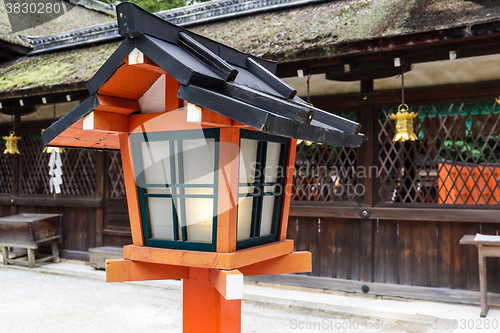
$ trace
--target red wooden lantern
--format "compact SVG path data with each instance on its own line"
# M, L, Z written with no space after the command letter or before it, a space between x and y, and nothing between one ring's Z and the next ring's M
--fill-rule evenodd
M124 260L108 260L106 274L108 282L168 279L183 279L183 314L184 332L240 332L240 325L243 275L253 275L307 272L311 271L311 253L293 251L293 240L286 240L288 215L293 175L296 139L346 146L359 146L366 138L359 133L359 124L336 116L311 106L295 96L296 91L275 76L276 64L237 51L166 22L130 3L117 5L118 30L126 39L88 83L90 97L41 134L48 145L121 150L133 244L124 248Z

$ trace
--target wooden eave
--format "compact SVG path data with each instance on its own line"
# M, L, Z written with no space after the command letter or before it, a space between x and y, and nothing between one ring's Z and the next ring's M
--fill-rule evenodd
M392 61L395 57L405 57L410 64L445 60L449 59L449 51L455 51L457 59L495 54L500 53L500 19L469 25L396 36L374 38L364 40L332 44L315 48L311 48L302 52L300 59L285 60L280 63L277 70L278 77L292 77L297 75L297 68L310 69L311 74L334 72L340 73L344 71L344 64L350 64L356 66L365 63L378 64L379 69L388 60ZM345 78L352 77L351 79L339 79L343 80L358 80L359 74L353 71ZM278 54L271 58L279 58Z
M1 39L0 40L0 64L20 57L25 55L29 53L32 49L28 47L21 45L8 42Z

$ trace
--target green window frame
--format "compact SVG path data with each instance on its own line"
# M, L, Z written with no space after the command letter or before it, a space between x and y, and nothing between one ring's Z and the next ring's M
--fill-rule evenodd
M250 233L250 238L241 240L237 240L237 250L260 245L277 241L279 236L280 223L285 185L287 166L287 160L289 145L289 139L287 138L265 134L260 132L242 129L240 132L240 148L242 139L257 140L257 148L256 165L254 178L254 182L250 183L241 183L239 178L239 184L238 199L250 196L253 200ZM279 143L281 146L278 166L281 171L275 182L265 183L265 172L268 143ZM271 229L271 234L260 236L261 232L264 198L272 196L278 198L274 202ZM242 193L241 188L253 188L253 193ZM275 187L275 191L264 191L270 187ZM240 209L240 203L237 208Z
M141 133L133 133L129 135L132 146L133 156L136 173L135 177L139 200L145 246L164 248L216 252L218 189L219 147L219 129L205 129L203 130L194 130L159 132ZM184 160L183 141L191 139L214 139L214 171L213 184L184 184ZM145 142L153 142L156 141L168 141L170 152L178 151L176 154L169 154L171 184L149 184L145 182L145 172L137 173L137 170L144 170L143 166L141 144ZM213 199L212 242L190 241L188 235L188 227L186 223L186 199ZM153 238L153 230L151 224L148 202L149 198L166 198L171 199L172 205L171 209L173 217L172 227L173 231L173 240L158 238ZM212 194L191 194L193 189L212 189ZM147 188L156 188L164 190L168 193L148 193ZM174 204L178 203L177 210ZM172 181L178 179L177 183Z

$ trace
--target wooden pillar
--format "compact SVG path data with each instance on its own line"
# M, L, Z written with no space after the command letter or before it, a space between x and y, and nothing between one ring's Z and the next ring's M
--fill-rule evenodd
M11 215L16 215L18 212L18 208L16 200L19 195L20 181L20 175L22 174L21 165L21 156L17 154L13 154L12 164L13 162L12 171L11 196ZM13 129L19 137L20 131L20 127L19 125L21 116L18 114L14 114L14 120ZM18 143L18 149L22 147L22 139ZM22 148L21 151L22 154Z
M366 177L357 180L358 184L362 184L365 190L363 195L360 199L360 206L371 207L376 203L377 197L377 187L378 174L376 174L377 168L373 168L378 165L378 119L375 107L369 102L369 94L373 89L373 80L366 80L370 82L361 81L361 89L362 95L361 99L365 96L367 97L366 104L361 105L357 121L361 124L361 132L369 139L357 149L357 166L365 168L365 173Z
M361 98L366 104L361 105L357 121L361 124L361 132L368 137L368 140L361 145L357 152L357 166L364 168L364 172L365 178L357 179L358 184L362 185L364 189L364 194L360 199L359 203L362 209L370 210L374 205L377 198L376 183L378 180L377 168L373 168L377 165L378 147L378 118L375 110L373 106L369 101L369 93L373 91L373 80L363 80L361 83ZM360 223L360 280L369 282L373 281L373 227L374 221L368 218L361 218Z
M126 191L126 195L128 210L133 242L134 245L140 246L144 246L144 242L141 218L139 203L137 185L136 187L132 158L131 149L129 145L129 133L125 133L119 135L120 144L120 148L123 170Z
M237 333L241 332L241 300L226 300L217 290L210 281L209 269L199 268L189 268L189 278L183 280L183 333L197 333L201 332L208 333Z
M103 246L103 233L105 213L105 205L106 187L105 187L107 175L106 161L105 160L106 156L104 152L97 152L96 157L96 190L95 195L97 199L101 199L101 203L100 207L96 207L96 211L95 224L90 228L93 229L90 234L95 234L95 239L91 241L91 247L95 246L99 247Z
M12 174L11 197L11 210L10 214L15 216L18 212L18 207L16 203L16 198L18 197L19 193L19 179L21 172L20 168L21 170L20 156L16 154L15 154L12 159L13 166L12 167Z
M481 310L480 317L486 317L488 311L487 288L486 262L486 258L483 253L483 246L478 244L478 251L479 269L480 291L480 298Z
M236 252L237 226L238 184L239 166L239 149L240 133L239 128L234 127L220 128L219 164L218 191L218 202L217 231L217 252Z

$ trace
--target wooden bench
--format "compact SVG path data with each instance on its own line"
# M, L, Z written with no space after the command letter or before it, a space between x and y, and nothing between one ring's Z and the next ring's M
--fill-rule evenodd
M500 257L500 236L486 236L490 238L489 240L476 240L476 235L464 235L460 241L460 244L469 245L476 245L478 249L479 269L480 291L481 317L486 317L488 311L487 290L486 262L486 257Z
M34 267L36 262L41 262L51 260L58 263L59 259L58 242L61 237L61 226L62 214L20 214L0 218L0 246L2 253L4 266L10 263L28 263L30 269ZM35 250L41 246L51 244L51 250L52 254L35 260ZM23 248L27 250L27 255L17 255L11 258L10 253L10 247Z

